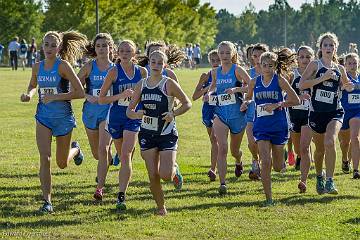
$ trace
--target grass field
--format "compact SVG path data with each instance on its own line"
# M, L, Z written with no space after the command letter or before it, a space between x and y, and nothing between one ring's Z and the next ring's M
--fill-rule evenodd
M252 182L247 177L251 159L245 139L241 147L244 153L245 174L238 179L234 175L234 161L229 155L228 162L228 195L220 197L217 192L219 181L210 183L206 175L209 165L209 143L205 129L201 122L201 102L194 102L192 110L177 119L180 136L178 158L185 181L182 192L175 192L171 183L164 183L166 203L169 214L165 217L154 216L155 203L150 193L145 166L137 148L133 163L134 173L127 194L128 210L124 213L117 213L115 209L118 167L110 167L102 205L93 205L97 161L92 158L81 118L82 100L76 100L73 104L78 125L73 134L73 139L78 140L83 147L86 158L84 163L79 167L71 163L67 169L60 170L52 159L53 191L52 200L55 212L51 215L41 215L37 212L42 202L38 175L39 159L35 138L35 127L34 114L36 107L36 98L30 103L20 103L19 96L27 87L31 70L13 72L9 69L0 69L0 108L1 112L0 133L0 238L37 239L203 239L360 239L360 181L355 181L341 172L340 155L338 151L335 181L340 192L338 196L317 195L315 189L315 175L312 169L308 183L308 192L303 195L298 194L297 185L300 173L290 168L285 174L273 173L273 196L277 203L275 207L262 208L264 197L261 182ZM181 70L177 71L181 84L190 97L202 70L197 71Z

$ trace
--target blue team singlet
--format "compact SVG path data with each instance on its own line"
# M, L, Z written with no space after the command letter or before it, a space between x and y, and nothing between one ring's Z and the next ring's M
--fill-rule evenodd
M336 74L336 80L332 79L329 79L318 84L312 87L311 94L311 105L310 107L311 111L320 112L332 112L342 108L340 100L340 83L341 75L339 69L336 64L332 69ZM325 67L321 60L317 60L318 68L315 78L321 77L329 68Z
M68 80L64 79L59 75L58 70L61 60L57 58L52 68L53 69L45 70L44 68L45 60L41 61L39 65L39 70L37 76L39 100L36 113L36 118L62 118L73 114L70 100L58 101L53 101L46 104L42 103L42 99L45 94L53 94L68 93L70 89L70 85Z
M215 106L214 104L210 105L209 102L203 102L202 111L202 120L203 124L207 127L212 127L213 120L214 116ZM208 80L203 84L202 88L206 88L207 87L211 84L212 80L212 75L210 70L208 74L209 75Z
M347 74L347 75L349 79L354 85L354 89L352 92L348 92L345 90L342 91L341 104L345 111L354 110L360 110L360 77L358 74L357 78L354 79L350 74Z
M278 108L274 110L270 113L264 110L264 105L276 103L284 101L284 99L281 87L279 86L279 82L278 75L274 74L272 79L268 86L263 85L263 76L261 75L256 78L256 82L254 88L255 112L255 116L253 128L254 132L280 132L288 129L288 122L285 109L284 108L280 109Z
M241 86L241 82L238 81L235 74L236 64L233 64L229 71L223 74L221 66L216 69L216 93L217 97L216 101L217 101L215 109L215 113L219 118L224 120L240 118L244 117L244 114L240 112L240 107L242 102L237 94L228 94L224 91L227 89ZM212 104L213 100L209 100L209 104Z
M83 121L85 126L90 129L98 129L99 124L106 119L108 111L110 104L106 104L102 105L97 103L91 103L85 100L83 108ZM96 60L92 60L92 68L89 77L85 79L86 83L86 93L93 96L99 96L101 87L102 87L105 78L107 74L109 69L116 64L110 63L107 69L103 71L99 70ZM111 95L111 91L110 89L107 95Z

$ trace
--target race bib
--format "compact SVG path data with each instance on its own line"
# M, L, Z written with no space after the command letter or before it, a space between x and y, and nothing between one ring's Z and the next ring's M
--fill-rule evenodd
M40 94L43 95L51 95L58 94L57 89L56 87L50 87L46 88L40 88Z
M218 98L217 97L219 104L219 106L223 106L228 105L235 104L236 102L235 94L221 94L217 96Z
M316 102L317 101L322 102L330 104L332 104L334 99L335 93L333 92L323 90L319 89L317 89L315 97Z
M218 105L217 104L218 98L216 95L210 95L209 98L208 104L214 106Z
M156 131L158 130L158 118L152 117L151 117L144 115L142 119L141 127L145 129Z
M98 98L100 94L100 90L102 89L93 89L92 94L92 96L97 96ZM106 96L110 96L110 90L109 90L106 95Z
M119 99L118 101L118 105L123 106L129 106L130 100L131 102L131 97L128 97L124 99Z
M293 106L292 109L301 110L309 110L309 101L307 100L302 100L300 105Z
M268 113L265 109L265 106L269 104L260 104L262 105L257 105L256 111L257 113L257 117L259 117L270 116L274 114L274 112L273 111L269 112Z
M360 102L360 94L348 94L348 103L351 104L359 104Z

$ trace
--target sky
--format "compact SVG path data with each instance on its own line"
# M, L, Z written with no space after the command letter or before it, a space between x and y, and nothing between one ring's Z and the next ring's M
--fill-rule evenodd
M201 3L209 3L217 10L219 10L225 8L231 13L238 15L244 10L246 6L248 6L250 2L255 6L256 11L263 10L267 10L269 6L275 2L274 0L200 0ZM288 0L289 5L295 9L300 9L300 6L304 3L311 3L314 1L312 0Z

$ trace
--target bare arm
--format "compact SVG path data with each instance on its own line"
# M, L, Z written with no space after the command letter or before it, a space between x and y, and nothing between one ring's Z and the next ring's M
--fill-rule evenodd
M176 98L180 100L181 106L172 112L174 117L177 116L181 115L187 111L191 108L192 104L190 100L183 90L181 88L179 84L173 80L169 79L166 86L167 88L167 90L170 96L174 96Z
M340 65L339 64L339 69L341 74L341 78L342 88L349 92L353 91L355 86L349 79L346 73L346 71L344 67Z
M32 73L31 77L26 93L23 93L20 98L21 101L24 102L29 102L34 95L35 95L37 86L37 75L39 68L39 63L35 63L32 68Z
M195 89L193 94L192 99L194 101L200 98L201 97L208 91L209 87L210 86L203 88L203 86L206 82L208 79L210 75L209 71L208 73L202 73L202 75L201 75L198 83Z
M317 78L314 78L317 70L317 62L312 60L306 68L300 80L299 84L299 88L300 90L304 90L312 87L326 80L333 78L333 74L334 74L333 70L329 69L321 76Z
M178 79L174 71L168 68L164 69L166 70L168 77L174 80L179 83Z
M287 80L281 76L279 76L279 85L283 91L285 91L287 95L287 97L286 101L281 104L281 107L289 107L298 105L301 103L299 98L293 88L292 88Z

